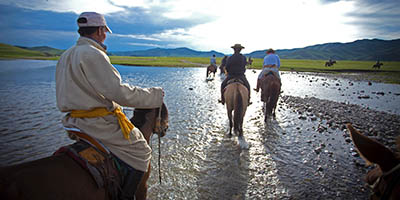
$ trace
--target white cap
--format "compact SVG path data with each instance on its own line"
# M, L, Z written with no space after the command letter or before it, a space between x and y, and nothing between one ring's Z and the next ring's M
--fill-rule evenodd
M79 27L98 27L105 26L108 32L111 33L113 33L107 25L105 19L103 15L95 12L84 12L82 13L81 13L78 19L78 22L77 22ZM86 20L87 21L83 20L79 20L81 18L85 18ZM83 23L80 23L81 22Z

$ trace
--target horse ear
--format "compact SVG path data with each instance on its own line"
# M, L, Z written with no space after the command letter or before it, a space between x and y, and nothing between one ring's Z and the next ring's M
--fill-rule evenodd
M347 124L347 127L350 132L351 137L353 142L361 156L368 163L374 163L379 165L383 172L389 171L391 169L396 166L398 162L393 152L380 143L363 135L353 128L352 124Z

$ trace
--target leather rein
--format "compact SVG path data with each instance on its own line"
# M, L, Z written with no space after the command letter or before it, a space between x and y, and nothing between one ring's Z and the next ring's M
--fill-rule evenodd
M400 183L400 164L397 165L389 171L384 173L379 177L377 179L372 185L370 185L373 191L370 197L375 196L382 200L385 200L390 198L390 194L391 194L395 186ZM392 177L391 182L388 183L384 189L384 190L383 194L380 193L378 188L382 181L384 179L390 175L392 175L392 173L394 177Z

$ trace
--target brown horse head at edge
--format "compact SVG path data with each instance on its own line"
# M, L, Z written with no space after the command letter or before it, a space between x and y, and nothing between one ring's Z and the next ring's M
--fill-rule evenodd
M367 173L366 178L366 182L371 186L372 190L371 194L370 199L400 199L400 159L399 155L393 152L389 149L380 143L375 140L363 135L359 132L350 124L348 124L347 127L350 133L351 138L361 157L369 164L375 164L378 166ZM400 150L400 135L397 139L397 149Z

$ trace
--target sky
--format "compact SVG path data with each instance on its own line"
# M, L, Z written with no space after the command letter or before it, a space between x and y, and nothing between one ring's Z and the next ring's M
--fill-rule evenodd
M30 47L37 46L48 46L60 49L67 49L74 45L79 36L76 20L81 12L92 11L104 14L108 25L113 33L108 35L105 43L108 47L108 51L125 51L142 50L154 48L174 48L185 47L200 51L209 51L214 50L222 53L229 54L233 52L231 46L239 42L244 48L241 53L249 53L270 48L277 49L286 49L301 48L312 45L336 42L344 43L362 39L379 39L388 40L400 38L400 0L242 0L28 0L0 0L0 43Z

